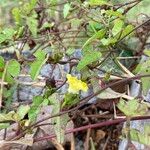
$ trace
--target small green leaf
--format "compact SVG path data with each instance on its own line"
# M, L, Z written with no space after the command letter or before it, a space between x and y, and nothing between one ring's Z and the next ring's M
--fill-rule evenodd
M150 49L146 49L145 51L144 49L144 54L150 57Z
M31 106L30 111L29 109L28 116L30 121L33 122L36 120L38 113L39 115L40 109L40 108L35 106Z
M49 103L49 99L44 99L42 103L42 106L47 106Z
M29 28L29 29L34 37L38 36L37 35L37 33L38 29L37 31L38 23L38 22L36 18L32 17L27 17L27 18L26 22Z
M12 14L16 22L16 23L20 23L21 21L21 13L20 9L15 7L15 8L12 9Z
M101 40L101 41L104 46L107 46L111 44L115 44L117 41L117 39L115 38L107 38L109 39L104 38L102 39Z
M10 125L9 123L0 123L0 130L8 128Z
M74 18L70 20L71 24L71 27L74 29L78 29L78 28L81 24L82 23L82 19Z
M63 14L65 19L68 15L71 7L69 3L68 3L64 5Z
M28 112L28 116L30 121L34 122L36 120L37 116L39 113L42 105L43 99L43 97L41 96L36 96L33 98L33 102L31 106L29 111Z
M150 74L150 60L145 61L147 62L142 63L140 69L139 73L143 75ZM150 77L146 77L148 78L141 78L142 84L142 88L145 95L146 95L148 91L150 88Z
M107 5L111 5L106 1L108 0L90 0L89 3L91 6L96 6Z
M66 115L58 116L59 117L52 118L52 122L55 124L54 127L55 132L57 139L59 143L63 143L65 138L65 132L66 126L68 122L69 119L68 114L64 114ZM54 94L49 98L52 98L53 102L54 100L52 114L50 115L54 115L60 113L61 104L60 97L60 96L56 93Z
M3 69L5 65L4 60L4 59L1 55L0 58L0 69Z
M93 40L98 39L100 40L101 39L105 36L106 32L106 30L104 29L102 29L97 32L91 37L86 41L82 48L82 49L93 41Z
M42 67L46 62L48 58L47 56L46 58L46 53L43 51L39 50L35 52L34 55L36 58L36 60L31 64L30 73L31 76L34 81L37 77L40 71L40 70Z
M11 28L7 28L3 30L0 34L0 43L1 43L7 40L12 40L15 33L15 30Z
M114 22L114 26L112 30L112 32L113 36L117 35L122 29L122 28L124 24L124 22L122 20L118 19L117 18Z
M96 150L95 145L92 138L90 136L90 142L91 150Z
M107 10L104 12L108 15L117 17L122 18L123 18L122 12L121 14L119 11Z
M30 108L30 106L29 105L23 106L25 105L21 105L18 109L17 112L18 116L19 114L20 120L24 118L24 117L28 112Z
M77 66L77 70L79 71L85 67L86 66L90 64L95 61L97 61L101 58L102 54L100 52L96 51L92 51L92 52L85 55L78 64Z
M75 52L75 48L69 48L66 52L66 54L70 56L71 55Z
M54 23L51 23L45 22L40 29L41 30L48 28L50 28L54 26Z
M142 144L150 146L150 125L148 124L144 126L144 131L141 132L135 129L130 129L130 136L131 140L138 142Z
M4 34L0 34L0 43L4 42L7 38L6 37Z
M9 64L7 68L7 72L12 76L15 77L19 75L20 71L20 63L19 65L18 61L14 60L10 60Z
M36 5L38 0L30 0L30 6L32 10Z
M43 101L43 97L41 96L35 96L33 99L33 105L37 106L38 107Z
M14 121L14 118L13 117L15 113L14 111L11 111L7 114L1 113L0 115L0 119L1 123L3 121Z
M79 98L78 94L66 93L65 96L64 101L61 107L63 108L65 106L72 106L78 103L79 102Z
M132 35L133 34L132 30L133 32L134 26L133 25L130 25L126 26L122 33L121 38L125 37L127 35ZM130 34L130 32L131 32L131 33Z
M2 33L6 36L6 39L12 39L13 35L15 34L15 30L11 28L8 28L4 29Z
M117 105L117 106L126 116L131 117L139 115L143 115L147 113L148 111L148 106L146 104L138 102L139 101L135 99L127 101L126 101L122 99L121 99Z
M11 84L15 83L14 82L14 80L10 73L7 72L5 77L5 81Z

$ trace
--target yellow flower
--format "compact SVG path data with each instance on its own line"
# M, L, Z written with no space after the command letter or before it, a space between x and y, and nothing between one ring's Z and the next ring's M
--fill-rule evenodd
M73 77L69 74L67 74L67 80L69 81L67 81L69 85L68 92L71 93L77 94L79 91L80 90L84 91L85 93L88 89L88 87L86 83L81 81L82 80L78 80L77 77Z

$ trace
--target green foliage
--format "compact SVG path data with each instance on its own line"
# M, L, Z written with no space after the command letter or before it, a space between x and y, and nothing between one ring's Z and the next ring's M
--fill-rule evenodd
M150 74L150 60L149 59L144 62L139 64L136 69L135 71L138 73L143 74ZM142 82L142 86L144 94L146 94L148 91L150 87L150 77L146 78L142 78L141 80ZM150 53L146 52L147 55Z
M35 52L34 55L36 58L36 60L31 64L30 73L31 76L34 81L37 77L40 71L40 70L42 67L46 62L48 58L46 55L47 54L43 51L39 50Z
M121 38L125 37L127 35L132 35L133 34L132 30L133 32L134 26L132 25L127 25L122 32Z
M52 119L52 121L54 124L54 128L57 139L57 140L59 143L63 143L64 141L65 129L69 119L68 114L65 114L61 116L58 116ZM56 93L54 94L50 97L52 100L53 104L53 108L52 115L58 114L60 112L61 104L60 99L57 97L59 97Z
M64 99L64 101L61 107L64 108L62 107L68 106L72 106L78 103L79 102L79 98L78 94L66 93Z
M37 30L38 22L36 18L34 17L28 17L27 20L27 24L29 28L29 29L34 37L38 36L37 35Z
M122 29L122 28L124 24L124 22L120 19L116 19L114 22L114 27L112 28L112 32L113 36L117 35Z
M91 6L95 6L108 5L109 4L107 0L90 0L89 3Z
M141 132L135 129L131 129L130 134L130 136L132 140L140 143L145 145L150 146L150 125L146 125L144 126L144 130L145 131Z
M101 39L105 36L106 32L106 29L102 29L97 32L85 42L82 48L82 49L89 44L95 40L98 39L100 40Z
M139 115L143 115L147 113L148 111L148 107L147 105L143 103L143 104L139 102L138 101L137 99L133 99L133 100L126 101L122 99L121 99L118 104L117 106L126 116L131 117Z
M100 52L94 51L92 51L88 53L84 55L84 56L79 63L77 67L78 72L79 71L85 67L86 66L92 63L93 62L98 61L101 57L102 56Z
M17 112L18 116L19 114L20 120L23 119L28 112L30 108L30 106L28 105L24 105L26 106L21 105L18 109Z
M15 30L11 28L6 28L8 29L4 29L1 33L0 31L0 44L4 42L4 41L11 40L12 40L13 37L15 33Z
M63 13L64 17L65 19L69 13L71 7L69 3L68 3L64 5Z
M10 9L12 14L4 18L8 23L0 23L0 53L5 56L4 52L14 51L14 55L12 59L10 59L0 56L0 79L1 83L0 88L0 101L4 105L1 109L0 120L0 130L9 127L12 123L17 122L23 130L25 127L36 122L37 117L40 112L41 108L50 105L53 107L53 111L51 115L59 114L62 110L67 110L79 104L82 97L80 90L75 94L68 93L67 91L62 93L61 87L66 84L73 85L75 90L78 85L78 90L84 82L86 87L92 88L94 93L95 93L111 82L134 76L131 68L137 64L135 75L150 75L150 54L149 50L144 50L149 37L147 37L149 32L147 24L139 26L139 18L135 18L130 24L128 12L132 3L129 4L125 2L105 0L95 0L81 1L83 0L69 1L48 0L40 1L36 0L20 1L16 0L12 1L7 0L7 3L13 2L9 5L13 4ZM17 82L20 74L30 75L32 79L37 81L32 81L35 86L39 81L38 76L42 67L46 63L52 65L52 72L46 81L45 88L43 91L42 96L35 96L30 105L21 105L13 111L10 111L14 93L21 84L29 84ZM147 112L148 108L147 104L142 103L135 99L128 101L121 99L117 107L128 117L143 115ZM56 117L51 120L54 125L53 125L58 142L63 143L67 123L69 119L68 114ZM104 99L108 100L123 97L121 98L132 99L123 93L119 93L109 87L105 90L96 96L98 100ZM146 127L145 131L142 135L139 131L131 130L131 139L149 145L148 127ZM141 78L142 84L142 92L146 95L150 87L150 78ZM131 58L138 52L134 52L140 47L139 51L146 55L147 59L143 62ZM74 72L81 75L79 78L84 81L82 84L74 83L78 77L72 78L70 84L66 78L68 73L74 76ZM62 76L57 81L54 76L56 67L58 67ZM0 5L3 7L9 7L5 3L0 1ZM94 150L94 144L91 139L91 146ZM28 73L25 68L31 67ZM77 48L82 54L78 55ZM8 9L5 13L10 14ZM52 83L48 84L49 78ZM129 63L130 59L132 61L130 66ZM61 71L62 67L66 71ZM135 39L135 48L133 45ZM29 54L25 55L27 50ZM24 118L28 115L28 119ZM11 21L13 17L14 22ZM0 14L3 9L1 9ZM119 61L118 58L121 57ZM114 81L110 80L115 79Z
M37 116L40 111L41 105L42 107L43 97L41 96L36 96L33 98L33 102L28 112L28 116L30 121L33 122L36 120Z
M21 22L21 12L19 8L13 8L12 10L12 14L16 23L16 24L20 24Z
M9 64L7 68L7 72L13 77L17 77L19 75L20 71L20 63L18 61L14 60L10 60L9 63Z
M149 49L145 49L147 50L144 50L144 54L150 57L150 50Z

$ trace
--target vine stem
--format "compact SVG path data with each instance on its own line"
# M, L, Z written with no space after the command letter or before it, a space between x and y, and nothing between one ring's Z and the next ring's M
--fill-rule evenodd
M127 122L127 118L119 118L119 119L104 121L106 122L100 122L95 124L91 124L77 128L71 129L66 130L65 134L68 134L81 131L89 129L97 128L107 126L113 125L125 122L126 120ZM51 135L42 137L34 138L34 142L40 142L38 141L48 140L57 136L53 134ZM150 119L150 116L135 116L137 117L132 117L131 120L141 120Z
M16 140L24 136L27 130L32 128L45 121L52 118L63 115L67 113L73 112L80 109L83 106L92 98L96 96L108 88L114 86L116 86L121 83L127 82L132 80L139 79L145 77L150 77L150 74L146 74L148 75L139 75L132 77L123 79L118 81L114 83L111 83L107 85L101 89L97 91L97 92L86 97L80 100L82 102L80 103L79 104L79 105L73 108L66 111L63 111L59 113L52 116L49 116L44 118L29 126L21 133L15 137L10 140Z

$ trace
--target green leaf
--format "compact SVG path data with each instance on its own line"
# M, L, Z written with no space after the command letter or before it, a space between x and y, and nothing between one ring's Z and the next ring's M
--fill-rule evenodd
M149 145L150 147L150 124L148 124L144 126L144 131L141 132L135 129L130 129L130 136L131 140L138 142L145 145Z
M10 60L9 65L8 63L7 71L11 76L16 77L19 75L20 71L20 64L15 60Z
M57 5L58 1L59 0L48 0L46 1L50 2L51 5Z
M113 36L117 35L122 29L122 28L124 24L124 22L122 20L118 19L117 18L114 22L114 27L112 28L112 32Z
M49 103L49 99L44 99L42 103L42 106L47 106Z
M30 6L32 10L36 5L38 0L31 0L30 2Z
M57 140L59 143L63 143L65 138L64 135L65 137L65 132L66 126L68 122L69 119L68 114L64 114L66 115L59 116L54 118L52 118L52 122L55 124L54 127L55 132L57 139ZM61 104L60 97L59 95L55 93L56 94L54 94L51 96L54 102L53 105L53 110L51 115L54 115L60 113Z
M31 105L34 105L38 107L43 101L43 97L41 96L35 96L33 99L33 104Z
M122 33L121 38L125 37L127 35L132 35L133 33L134 32L130 33L132 30L133 32L134 26L133 25L130 25L126 26Z
M70 20L71 24L71 27L74 29L78 29L82 22L82 19L74 18Z
M0 58L0 69L3 69L5 65L4 60L4 59L1 55Z
M121 14L119 11L110 10L106 10L105 13L108 15L117 17L122 18L123 18L122 12Z
M115 44L117 41L117 39L115 38L107 38L109 39L104 38L102 39L101 40L101 41L104 46L107 46L111 44Z
M11 125L8 123L0 123L0 130L3 129L5 129L9 127Z
M89 3L91 6L96 6L107 5L111 5L106 1L108 0L90 0Z
M144 54L150 57L150 49L146 49L145 51L144 49Z
M67 2L64 6L63 13L65 19L68 15L71 8L71 5L68 3Z
M11 28L8 28L4 29L2 33L6 36L6 39L12 39L13 35L15 34L15 30Z
M3 30L0 34L0 43L1 43L7 40L12 40L15 33L15 30L11 28L7 28Z
M42 67L46 62L48 58L47 56L46 58L46 53L43 51L39 50L35 52L34 55L36 58L36 60L31 64L30 73L32 79L35 80L37 77L40 71L40 70Z
M42 105L43 99L43 97L41 96L36 96L33 98L33 102L31 106L29 111L28 112L28 116L30 121L34 122L36 120L37 116L39 113Z
M38 22L36 18L32 17L27 17L27 18L26 22L29 28L29 29L31 32L34 38L35 37L37 36L37 30L38 32L37 26L38 28Z
M24 117L28 112L30 108L30 106L29 105L23 106L25 105L21 105L18 109L17 112L18 116L19 114L20 120L24 118Z
M4 34L0 34L0 43L4 42L7 38L6 37Z
M86 41L82 48L82 49L93 41L93 40L98 39L102 39L104 37L106 33L106 29L102 29L97 32L90 38Z
M15 83L14 82L14 80L10 73L6 72L5 81L11 84Z
M29 112L28 111L28 116L30 121L33 122L36 120L38 113L39 115L40 109L40 108L35 106L31 106Z
M131 117L135 116L142 115L146 114L148 111L148 106L146 104L138 102L139 101L135 99L127 101L126 101L122 99L121 99L117 105L117 106L126 116Z
M7 114L1 113L0 116L0 122L5 121L14 121L14 118L13 117L15 113L16 112L12 111Z
M65 106L72 106L78 103L79 102L79 98L78 94L66 93L65 96L64 101L61 107L63 108Z
M20 9L15 7L15 8L12 9L12 14L16 22L16 23L20 24L21 20L21 13Z
M90 142L91 150L96 150L95 145L92 138L90 136Z
M141 64L139 73L143 75L150 74L150 60L147 60L147 61ZM142 84L142 88L145 95L146 95L146 94L150 88L150 77L146 77L148 78L141 78Z
M70 56L71 55L75 52L75 48L69 48L66 52L66 54Z
M50 28L54 26L54 23L52 23L44 22L44 23L40 29L41 30L48 28Z
M86 66L92 63L93 62L97 61L101 58L102 54L100 52L96 51L92 51L92 52L85 55L80 61L77 66L77 70L79 71L85 67Z

